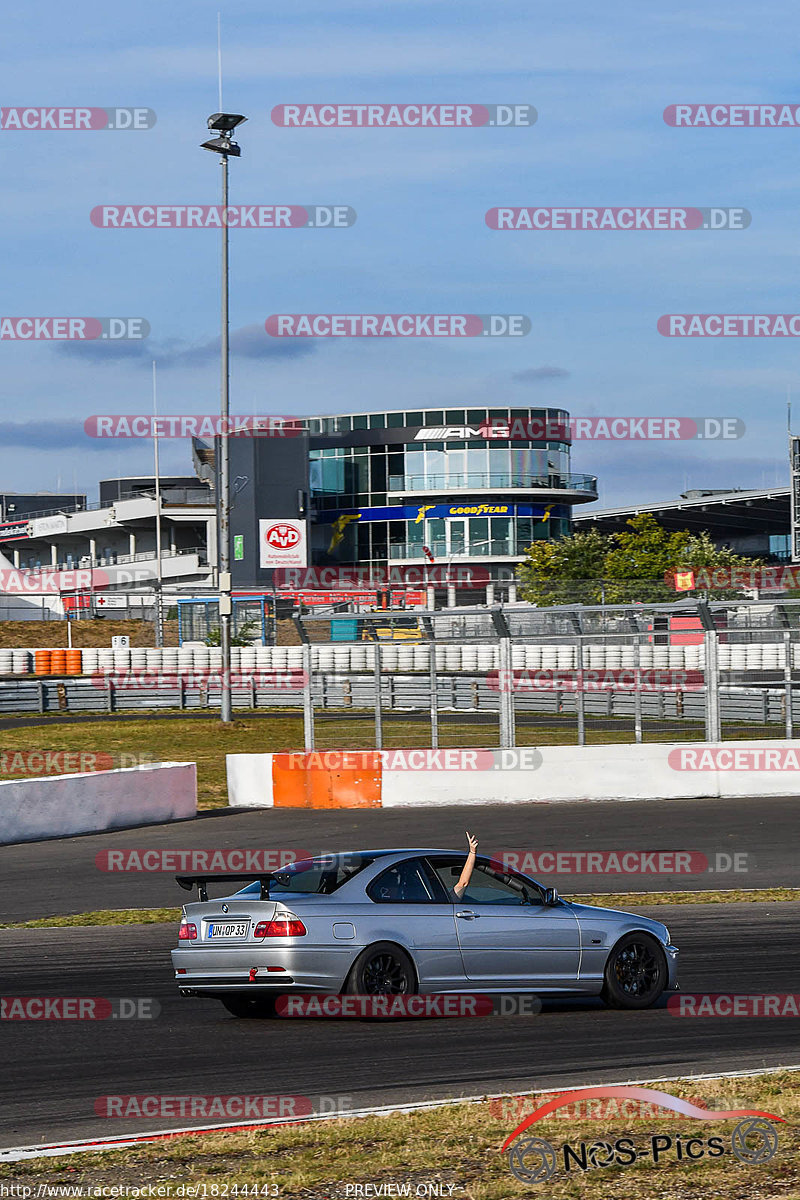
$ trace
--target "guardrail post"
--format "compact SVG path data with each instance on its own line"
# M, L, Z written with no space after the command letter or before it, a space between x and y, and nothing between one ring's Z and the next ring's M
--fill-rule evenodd
M785 701L785 735L787 739L793 738L792 686L792 649L791 634L789 630L785 630L783 636L785 661L784 666Z
M431 743L432 750L438 749L439 743L438 704L438 684L436 658L436 647L434 641L429 641L429 679L430 701Z
M635 680L634 703L635 741L639 745L642 741L642 691L640 642L638 632L634 638L634 676Z
M304 747L306 751L313 751L315 747L314 712L312 690L312 677L311 673L312 659L311 646L307 640L302 644L302 657L304 678L303 683L303 714L304 736Z
M375 723L375 749L380 751L383 747L382 718L382 699L381 692L382 688L381 669L381 646L377 639L374 645L374 662L373 667L374 689Z
M499 679L505 681L505 685L500 687L499 694L499 735L501 748L512 748L515 744L514 687L512 668L511 639L507 636L501 636L499 640Z
M585 716L585 693L583 681L583 645L582 638L578 637L575 642L576 658L576 691L575 695L576 701L577 725L578 745L582 746L586 745Z
M706 702L705 740L709 742L716 742L721 740L721 722L719 680L719 662L717 633L715 629L706 629L704 636L705 658Z

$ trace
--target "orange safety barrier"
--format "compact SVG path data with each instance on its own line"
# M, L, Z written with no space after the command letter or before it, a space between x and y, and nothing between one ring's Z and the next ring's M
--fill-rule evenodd
M34 670L37 675L51 674L51 650L36 650L34 654Z
M66 673L66 650L57 648L51 651L51 656L50 673L55 674L62 675Z
M80 675L82 672L82 653L80 649L70 649L66 651L65 668L66 675Z
M319 809L340 808L381 808L381 757L378 751L358 751L356 763L348 762L347 752L278 753L272 756L273 806Z

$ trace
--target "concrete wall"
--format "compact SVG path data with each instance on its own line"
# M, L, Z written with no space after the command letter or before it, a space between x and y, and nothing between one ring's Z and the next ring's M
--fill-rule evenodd
M571 801L669 799L800 794L800 742L771 740L747 742L539 747L515 750L429 751L361 751L227 756L229 804L238 807L408 807L437 805Z
M197 809L196 764L192 763L146 764L126 769L0 782L0 845L125 827L157 823L196 816Z
M272 754L228 754L226 758L226 764L229 805L233 807L272 807L274 802L273 795L273 783Z

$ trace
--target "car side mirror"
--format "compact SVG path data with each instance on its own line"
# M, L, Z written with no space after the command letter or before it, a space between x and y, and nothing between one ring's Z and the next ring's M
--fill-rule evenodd
M546 888L544 894L544 902L546 906L556 906L559 902L559 895L556 888Z

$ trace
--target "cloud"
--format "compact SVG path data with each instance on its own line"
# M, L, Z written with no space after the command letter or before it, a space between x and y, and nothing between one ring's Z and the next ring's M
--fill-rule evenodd
M554 366L544 366L536 368L529 368L512 375L512 379L516 382L523 383L536 383L545 380L568 378L571 374L568 370Z
M193 343L178 338L160 342L142 341L71 341L58 344L58 352L74 358L100 363L112 363L127 359L139 365L149 366L154 359L161 368L202 366L218 360L220 355L220 337ZM255 324L233 331L230 336L230 353L233 358L290 360L308 356L317 349L316 343L306 338L271 338L261 325Z
M82 422L65 420L53 420L46 418L39 421L31 421L22 423L0 422L0 442L7 447L14 446L44 450L74 447L84 450L89 449L96 450L119 449L118 444L110 439L87 438Z

